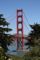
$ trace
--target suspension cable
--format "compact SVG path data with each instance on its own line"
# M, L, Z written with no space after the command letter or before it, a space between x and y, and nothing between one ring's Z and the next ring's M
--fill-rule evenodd
M30 28L30 25L26 16L24 12L23 12L25 19L27 22Z
M29 31L29 29L25 23L24 21L24 24L27 30L28 29Z

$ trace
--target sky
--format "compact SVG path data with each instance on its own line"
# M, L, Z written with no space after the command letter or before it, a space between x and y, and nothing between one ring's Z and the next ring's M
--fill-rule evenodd
M9 32L12 34L16 33L16 24L17 26L16 21L16 12L18 8L21 9L23 9L23 11L25 14L27 18L27 19L25 17L23 14L25 24L28 26L26 28L24 24L24 34L27 34L29 33L31 29L28 24L28 23L29 22L29 24L40 23L40 0L0 0L0 14L3 14L6 19L10 24L9 27L13 29L13 31ZM27 21L25 20L28 20L28 22ZM25 33L25 32L26 32L27 33Z

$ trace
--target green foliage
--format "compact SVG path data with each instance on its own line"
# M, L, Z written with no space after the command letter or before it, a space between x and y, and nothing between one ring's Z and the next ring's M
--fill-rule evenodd
M0 60L5 60L9 58L5 55L5 52L8 50L7 45L9 45L11 42L11 38L9 37L12 36L7 33L13 29L8 28L9 23L4 19L6 18L3 18L3 14L0 14Z
M3 18L3 14L0 14L0 47L1 45L5 52L6 50L7 52L8 47L7 49L7 46L11 40L10 39L10 35L7 33L13 29L8 28L9 23L7 22L5 18Z
M32 39L28 39L30 43L30 46L31 50L24 55L25 59L23 60L40 60L40 24L36 24L34 25L30 25L32 29L32 30L29 34L29 35L31 38Z

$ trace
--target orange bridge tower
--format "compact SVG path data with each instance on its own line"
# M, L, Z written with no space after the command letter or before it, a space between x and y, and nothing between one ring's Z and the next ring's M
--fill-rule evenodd
M23 10L22 9L18 9L17 12L17 50L23 50L24 45L23 36ZM21 35L21 40L19 39L19 35Z

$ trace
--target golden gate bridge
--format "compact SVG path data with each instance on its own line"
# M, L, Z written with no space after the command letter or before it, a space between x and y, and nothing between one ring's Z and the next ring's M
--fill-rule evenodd
M15 35L12 36L12 38L15 42L16 39L17 46L17 50L23 50L24 48L24 42L25 38L26 40L30 39L30 37L24 36L24 24L28 30L29 30L27 26L28 25L24 23L24 17L25 16L27 22L29 26L30 26L30 25L26 16L24 12L23 13L23 9L17 9L16 14L16 25L17 29L15 30L17 30ZM24 14L24 16L22 15Z

